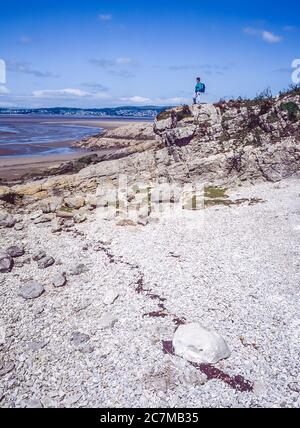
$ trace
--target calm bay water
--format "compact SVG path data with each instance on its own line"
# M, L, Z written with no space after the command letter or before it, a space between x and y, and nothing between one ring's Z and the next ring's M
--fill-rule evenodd
M69 118L53 117L42 117L36 118L20 116L10 117L0 116L0 156L20 156L24 157L33 156L44 156L56 154L64 154L79 151L69 146L74 142L89 136L97 134L101 131L101 127L89 126L88 119L83 119L79 118L81 122L86 120L87 126L74 124ZM78 119L76 117L73 121Z

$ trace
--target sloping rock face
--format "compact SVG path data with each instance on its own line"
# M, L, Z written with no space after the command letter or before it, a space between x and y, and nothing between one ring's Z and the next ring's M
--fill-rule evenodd
M213 105L188 106L161 113L155 123L155 132L168 148L170 154L178 162L186 165L190 175L200 177L204 180L211 180L225 182L264 179L270 181L277 181L290 176L298 172L300 168L300 92L296 91L276 99L268 99L252 101L235 101Z
M300 167L300 90L295 90L274 99L267 99L252 101L234 101L208 105L183 106L163 112L156 118L152 133L150 124L142 125L140 129L136 124L114 130L101 137L93 149L121 146L124 152L121 157L89 165L76 173L47 177L17 185L0 187L0 202L15 203L27 205L50 197L58 198L76 195L91 200L97 189L108 182L117 187L119 175L126 175L129 183L159 181L224 185L237 185L244 181L265 180L275 182L299 173Z
M153 128L153 123L137 122L114 129L106 131L96 136L88 138L74 144L74 147L91 149L93 151L105 149L109 150L114 149L127 149L127 154L138 153L153 148L157 148L157 140Z

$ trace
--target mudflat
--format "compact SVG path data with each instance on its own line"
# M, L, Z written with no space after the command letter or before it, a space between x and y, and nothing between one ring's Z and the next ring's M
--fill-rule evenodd
M79 158L89 151L82 149L71 149L71 147L75 140L59 141L48 143L48 148L70 148L69 152L66 150L57 150L55 154L50 153L46 155L23 156L11 155L11 151L4 146L0 148L0 180L17 180L30 172L34 173L58 166L63 162L74 160ZM95 128L91 134L97 134L97 127L99 132L114 129L138 121L134 119L90 119L80 118L76 119L62 118L48 118L42 119L42 124L54 126L55 124L64 125L69 125L89 127ZM4 119L8 123L22 123L27 120L34 124L41 122L41 118L8 117ZM5 133L6 136L10 133L4 132L0 134L0 142ZM21 143L25 145L26 143Z

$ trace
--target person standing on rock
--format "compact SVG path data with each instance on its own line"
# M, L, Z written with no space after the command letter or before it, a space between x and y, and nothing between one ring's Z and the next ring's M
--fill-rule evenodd
M204 83L201 82L201 78L199 76L196 80L195 95L193 99L194 104L197 104L197 102L199 99L201 94L205 93L206 88Z

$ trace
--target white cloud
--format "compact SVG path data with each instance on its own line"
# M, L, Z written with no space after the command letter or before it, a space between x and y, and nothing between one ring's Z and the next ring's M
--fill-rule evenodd
M149 98L140 96L133 96L131 97L124 97L120 98L120 101L125 102L127 102L139 104L151 103L153 101Z
M69 88L65 89L57 90L42 90L34 91L32 95L36 98L47 98L66 97L66 98L71 97L80 98L89 96L90 94L87 92L83 91L79 89Z
M0 95L5 95L10 93L9 89L7 87L0 85Z
M263 31L262 33L262 37L266 42L271 43L277 43L281 41L282 39L281 37L274 34L268 31Z
M106 92L98 92L94 94L90 94L91 96L92 97L99 100L106 100L111 98L111 96Z
M98 16L99 20L103 22L107 22L112 20L112 15L110 14L99 14Z
M271 32L266 30L261 30L254 28L248 27L243 29L243 32L248 35L261 37L265 42L274 44L280 42L282 39L283 38Z
M111 99L111 95L105 91L91 92L84 91L80 89L74 88L66 88L68 89L48 90L38 90L33 92L32 94L34 98L45 99L64 99L68 100L73 99L86 99L103 100L107 100Z

